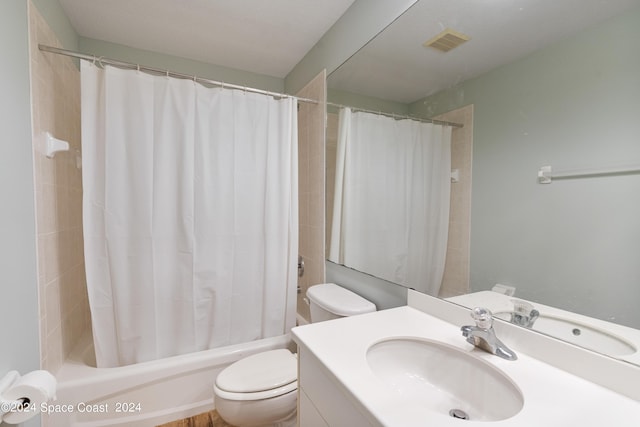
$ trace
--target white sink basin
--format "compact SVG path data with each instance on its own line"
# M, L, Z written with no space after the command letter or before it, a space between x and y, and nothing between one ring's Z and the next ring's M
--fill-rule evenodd
M388 385L392 392L402 395L403 401L408 404L420 405L442 414L448 414L455 418L464 418L475 421L500 421L514 416L523 408L524 400L521 391L504 373L485 361L457 348L439 342L413 338L393 338L381 341L368 348L366 358L371 371Z

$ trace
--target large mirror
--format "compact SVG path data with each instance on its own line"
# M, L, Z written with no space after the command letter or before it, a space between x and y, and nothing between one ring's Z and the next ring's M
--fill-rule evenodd
M451 183L446 264L437 296L465 305L485 305L506 320L633 363L640 363L640 129L640 0L575 0L559 1L522 0L478 1L418 0L411 8L328 77L329 102L370 110L461 123L465 127L452 129L451 168L457 170L457 182ZM327 135L327 233L331 233L335 179L338 108L330 108ZM468 40L445 53L422 44L451 28L453 36Z

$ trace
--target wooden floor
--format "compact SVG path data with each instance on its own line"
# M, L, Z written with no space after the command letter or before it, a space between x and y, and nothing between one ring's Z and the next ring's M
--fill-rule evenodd
M167 423L157 427L234 427L222 420L216 411L213 411L197 415L190 418L180 420Z

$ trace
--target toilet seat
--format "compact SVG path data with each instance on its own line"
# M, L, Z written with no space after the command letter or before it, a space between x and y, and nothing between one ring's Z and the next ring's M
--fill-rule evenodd
M277 349L256 354L237 361L222 371L218 376L214 384L214 391L217 396L231 400L256 400L272 398L297 390L297 357L286 349Z
M297 380L282 387L276 388L275 389L258 392L246 393L238 393L223 391L214 384L214 392L216 396L229 400L240 401L250 401L268 399L280 396L292 392L296 393L298 386Z

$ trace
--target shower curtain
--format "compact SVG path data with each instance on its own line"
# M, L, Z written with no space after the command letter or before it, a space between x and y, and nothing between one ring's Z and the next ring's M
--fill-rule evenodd
M401 120L364 112L353 112L348 108L343 108L340 113L333 215L330 245L330 260L437 297L443 277L448 235L451 161L451 127L419 122L414 120Z
M102 69L84 60L82 64L83 217L86 272L94 340L98 367L120 366L279 335L294 327L297 279L297 110L295 101L235 90L205 87L195 82L110 67Z

